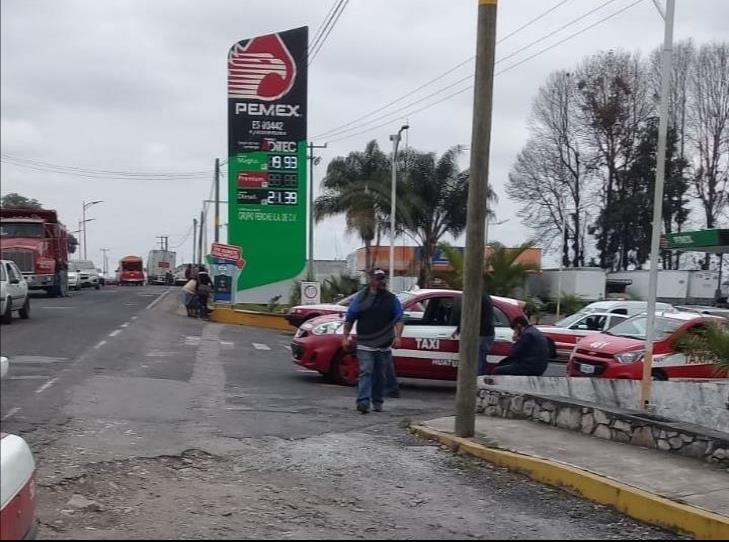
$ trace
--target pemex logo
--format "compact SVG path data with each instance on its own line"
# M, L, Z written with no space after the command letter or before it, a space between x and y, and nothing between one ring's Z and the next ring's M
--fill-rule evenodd
M278 100L290 91L294 83L296 75L296 66L295 61L278 34L272 34L251 39L244 44L238 43L231 48L228 59L228 98L235 98L256 99L266 101Z

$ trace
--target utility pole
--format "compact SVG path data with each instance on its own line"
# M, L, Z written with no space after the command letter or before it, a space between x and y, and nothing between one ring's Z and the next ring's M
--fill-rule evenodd
M314 183L314 166L319 163L320 157L314 155L314 149L322 149L327 148L327 144L321 145L316 145L311 142L308 144L309 152L307 157L309 161L309 209L308 218L309 234L308 245L309 243L308 257L307 280L311 281L315 279L314 268Z
M201 265L203 261L203 249L204 243L203 239L204 221L204 211L201 211L200 216L200 230L198 240L198 265Z
M483 272L490 142L492 114L494 63L497 11L497 0L478 0L478 18L470 170L471 174L468 191L464 280L456 410L455 433L461 437L472 437L475 429L475 417L481 300L483 289Z
M220 162L217 157L215 160L215 173L214 171L215 179L214 178L215 186L215 205L214 212L215 216L214 235L214 241L219 243L220 216Z
M108 278L108 259L107 252L110 250L107 248L104 248L100 249L103 254L103 263L102 261L103 270L105 278Z
M168 240L169 236L165 235L160 235L156 237L160 240L160 249L164 251L168 251Z
M192 260L192 264L196 264L197 260L196 259L197 237L198 233L197 228L197 219L193 217L193 241Z
M653 210L653 216L649 278L649 288L647 302L647 314L645 348L641 392L641 409L648 411L651 400L652 384L653 343L655 334L655 316L658 274L658 263L660 248L660 239L663 219L662 210L664 187L668 119L669 97L671 81L672 63L673 32L675 8L675 0L667 0L665 11L661 9L658 3L654 0L659 11L665 22L661 75L661 92L659 110L659 123Z
M396 217L396 202L397 194L396 190L397 182L397 155L398 147L402 137L402 132L409 130L409 124L404 124L395 135L390 135L390 139L393 143L391 174L391 207L390 230L389 265L389 280L390 288L393 289L395 258L394 260Z

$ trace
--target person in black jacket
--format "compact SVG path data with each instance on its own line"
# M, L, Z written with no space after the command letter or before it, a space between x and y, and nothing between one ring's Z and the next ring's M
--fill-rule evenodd
M539 329L531 325L527 318L519 315L512 323L512 327L515 331L516 341L512 349L512 354L501 362L494 370L492 374L499 375L540 376L546 371L549 361L550 350L548 340Z
M486 372L488 354L492 347L495 339L494 318L494 312L493 303L489 294L485 292L482 294L481 305L480 328L479 336L478 371L478 375L484 375ZM453 338L457 338L460 334L462 303L462 299L458 298L455 309L457 323L457 327L453 334Z

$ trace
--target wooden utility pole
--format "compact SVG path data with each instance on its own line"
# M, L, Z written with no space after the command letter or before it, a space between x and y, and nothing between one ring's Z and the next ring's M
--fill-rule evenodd
M196 255L197 243L197 233L198 235L197 226L197 219L193 217L193 240L192 261L193 265L197 263Z
M464 259L464 280L456 410L455 433L461 437L474 436L475 418L481 302L483 290L483 274L485 235L485 221L487 213L487 194L492 113L494 66L497 11L497 0L478 0L478 13L477 39L469 189L467 207L466 244Z

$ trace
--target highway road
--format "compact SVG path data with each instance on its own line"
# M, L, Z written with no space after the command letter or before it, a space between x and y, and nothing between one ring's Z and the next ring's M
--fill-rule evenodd
M451 383L405 380L401 399L387 402L385 413L362 416L354 410L354 389L326 384L319 375L299 368L290 362L290 333L208 323L185 317L179 307L179 289L147 286L85 290L65 299L32 298L32 319L2 327L1 353L11 359L10 377L2 382L0 413L2 431L22 434L30 443L38 461L41 537L50 539L187 538L558 538L668 538L674 535L645 526L612 511L506 471L462 459L409 435L404 428L409 421L452 414L455 386ZM94 504L79 510L68 505L75 494Z

